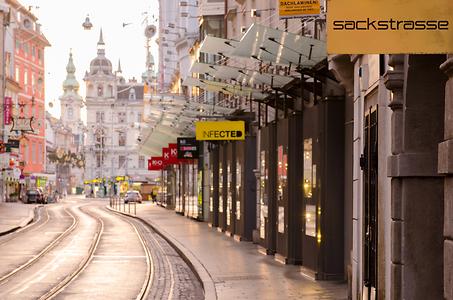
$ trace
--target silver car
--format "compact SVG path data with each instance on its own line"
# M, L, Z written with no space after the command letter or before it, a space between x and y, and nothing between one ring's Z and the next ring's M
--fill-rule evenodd
M139 191L127 191L124 198L124 203L135 202L142 203L142 197Z

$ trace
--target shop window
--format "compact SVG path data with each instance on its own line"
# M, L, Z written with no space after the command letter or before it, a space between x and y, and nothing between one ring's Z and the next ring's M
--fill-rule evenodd
M306 205L305 208L305 233L307 236L316 237L316 206L314 205Z
M378 188L377 184L378 174L378 112L376 106L369 109L364 118L364 150L360 160L360 164L363 172L363 211L364 215L363 220L363 251L364 255L363 264L363 283L368 289L368 295L364 296L364 299L372 299L378 285L377 271L378 257L378 223L377 219L378 213Z
M278 201L284 200L283 199L283 194L286 187L287 177L287 155L284 151L284 148L281 144L278 148L278 169L277 173L278 177L277 197Z
M237 161L236 166L236 210L236 219L239 220L240 220L241 212L241 204L239 198L240 200L240 192L242 180L242 167L239 161Z
M230 226L231 220L232 201L231 185L232 179L232 175L230 166L228 163L227 168L227 211L226 213L227 217L226 222L227 220L227 225Z
M268 176L268 170L266 162L266 152L261 150L260 157L260 191L259 189L260 197L259 209L260 213L259 215L260 233L260 238L265 239L265 219L267 215L268 195L267 194L266 188Z
M312 198L313 192L313 174L312 153L312 139L310 138L304 140L304 178L303 187L304 197L307 198Z
M223 167L221 162L219 162L219 212L222 213L223 213L223 177Z

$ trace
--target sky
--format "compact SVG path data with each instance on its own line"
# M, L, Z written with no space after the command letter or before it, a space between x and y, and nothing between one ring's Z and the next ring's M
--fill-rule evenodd
M79 94L85 98L85 84L83 80L85 71L89 69L90 61L96 57L97 53L96 49L100 28L102 28L107 58L112 62L115 71L120 58L124 78L128 79L134 77L140 80L141 73L145 70L146 55L144 31L146 25L142 24L147 12L149 23L157 25L157 21L153 21L158 15L158 0L133 0L123 1L101 0L19 0L25 7L33 6L32 11L39 19L42 31L51 44L45 51L45 65L46 73L45 77L46 109L56 117L60 117L60 103L58 99L63 93L62 84L66 76L66 68L71 48L76 69L76 77L80 85ZM82 25L88 13L93 26L91 30L84 30ZM157 45L154 38L151 44L152 52L157 62ZM122 23L133 23L124 27ZM86 113L82 111L82 116L86 119ZM53 108L48 104L52 102Z

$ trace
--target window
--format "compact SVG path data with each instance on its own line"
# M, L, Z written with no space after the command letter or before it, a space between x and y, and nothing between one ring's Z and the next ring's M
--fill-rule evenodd
M99 96L103 96L103 89L102 85L99 85L97 89L97 95Z
M36 50L35 46L32 46L32 58L35 59L36 55Z
M38 60L41 65L42 63L42 57L43 59L42 50L40 49L38 49Z
M31 76L31 80L32 88L34 89L36 85L36 80L35 75L32 71Z
M26 68L24 71L24 82L23 80L25 87L28 83L28 71Z
M104 112L98 112L100 111L96 112L96 121L97 123L101 123L104 122Z
M102 162L101 158L101 154L99 153L97 153L96 156L96 164L97 168L100 168L101 166L101 162Z
M118 145L121 146L126 146L126 136L125 132L119 132L118 135Z
M19 66L16 66L15 71L15 78L16 82L19 82L20 80L20 70Z
M126 160L125 156L121 155L120 154L118 161L118 167L119 169L124 168Z
M125 123L126 121L126 113L124 112L119 112L118 115L118 122L121 123Z
M143 114L139 113L137 115L137 122L142 122L142 115Z
M15 41L15 47L16 53L20 53L19 52L21 48L21 44L19 40L17 38Z
M136 100L136 98L135 89L131 88L133 89L130 89L129 94L129 100Z
M23 46L25 56L28 56L29 54L29 47L28 43L24 43Z
M35 164L36 162L36 155L37 153L36 144L32 143L31 145L31 149L32 163Z
M67 116L70 121L73 117L73 108L71 107L69 107L67 112Z
M139 164L138 162L139 166L137 166L141 169L145 168L145 157L143 156L139 156Z

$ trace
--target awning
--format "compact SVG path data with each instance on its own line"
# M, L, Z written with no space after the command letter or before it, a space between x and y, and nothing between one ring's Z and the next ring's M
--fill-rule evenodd
M279 88L284 86L295 79L290 76L276 75L264 72L260 72L255 70L251 70L223 65L218 65L195 62L190 69L189 73L196 73L200 74L209 75L215 78L225 80L231 80L242 84L243 85L252 86L255 84L264 84L275 88Z
M237 41L219 38L211 36L206 36L202 43L200 47L200 52L217 55L229 57L231 56L231 53L235 48L239 42Z
M192 86L197 86L202 88L208 91L217 92L221 92L228 95L233 95L246 97L250 97L257 100L262 100L268 97L270 95L260 90L251 88L246 86L242 86L238 84L231 84L223 82L213 81L204 79L200 79L191 77L187 77L181 85Z
M279 30L269 27L254 23L248 30L242 38L239 43L234 45L234 49L228 53L231 56L250 58L272 63L286 65L291 64L295 66L312 67L327 57L326 46L326 42L320 40Z

